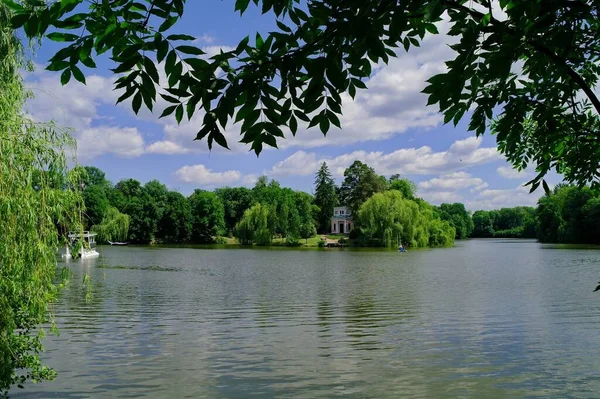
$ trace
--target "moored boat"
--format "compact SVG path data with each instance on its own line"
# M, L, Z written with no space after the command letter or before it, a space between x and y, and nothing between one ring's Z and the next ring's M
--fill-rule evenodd
M107 242L111 245L121 246L125 246L129 244L129 242L115 242L109 241Z
M98 257L100 255L96 250L96 243L95 239L96 233L92 233L88 231L81 232L70 232L68 236L69 241L66 246L66 250L62 257L64 259L80 258L85 259Z

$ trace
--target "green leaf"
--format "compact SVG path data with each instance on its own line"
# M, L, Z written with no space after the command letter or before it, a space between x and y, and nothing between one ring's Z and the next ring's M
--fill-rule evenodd
M151 78L155 83L159 84L159 74L156 67L154 63L149 57L145 56L144 57L143 62L145 71L146 71Z
M36 14L32 14L24 26L24 30L26 34L29 38L32 38L36 36L38 32L38 28L39 20Z
M165 100L171 103L180 104L181 102L180 100L174 97L164 94L161 93L160 96Z
M66 85L70 80L71 76L71 70L69 69L65 69L61 75L61 83L62 85Z
M73 34L57 32L53 32L51 33L46 35L47 38L53 41L58 42L72 42L78 39L78 36Z
M261 35L257 32L256 35L256 48L260 50L263 46L264 45L264 41Z
M18 29L20 28L29 20L30 16L29 14L15 14L11 19L11 27L14 29Z
M80 69L77 66L73 65L71 67L72 73L75 79L80 82L84 84L86 84L86 80L84 75Z
M249 36L246 36L245 38L241 40L236 48L235 53L240 54L244 51L247 46L249 42Z
M266 134L268 135L262 135L261 137L264 143L272 147L277 148L278 148L277 144L276 139L274 136L270 135Z
M356 94L356 88L354 84L350 84L348 88L348 92L350 96L354 99Z
M289 121L289 126L290 130L295 137L298 127L298 123L296 118L292 116Z
M433 34L439 34L439 32L435 24L429 23L425 25L425 29L429 32Z
M184 110L183 106L181 104L176 107L176 109L175 114L177 123L180 124L183 118Z
M170 28L177 22L178 18L177 16L173 16L166 19L160 26L158 31L161 32L163 32L169 29Z
M93 59L89 58L85 58L81 60L81 62L82 64L89 68L96 68L96 64Z
M341 129L341 123L337 115L333 112L329 110L327 110L327 116L330 122L334 124L337 127Z
M198 48L193 46L183 45L176 47L176 51L177 50L183 53L193 55L201 55L206 54L205 52Z
M122 95L117 99L116 104L118 104L128 98L135 93L136 86L131 86L130 87L129 86L123 95Z
M329 119L322 114L321 113L322 117L321 116L320 121L319 125L320 129L324 136L325 135L326 135L328 131L330 126L330 122Z
M550 195L550 189L548 185L545 180L542 180L542 182L543 188L546 194Z
M54 61L49 64L46 68L46 70L51 71L60 71L70 66L70 63L66 61Z
M492 14L488 13L484 15L481 20L481 24L482 26L486 26L489 25L491 19L491 15Z
M217 131L215 131L209 136L222 147L228 149L229 149L226 138L225 137L221 132Z
M21 4L16 3L11 0L2 0L2 3L6 6L13 11L18 13L24 10L23 6L19 5Z
M234 11L240 11L240 15L244 13L248 6L250 2L250 0L236 0L235 4L235 8Z
M184 34L172 34L167 37L167 40L175 41L182 40L187 41L191 41L196 39L196 37L190 35Z
M539 181L533 183L531 189L530 188L530 193L532 193L539 187L540 183Z
M176 52L172 50L168 54L166 58L165 65L165 71L167 75L171 75L173 71L175 65L177 61L177 56Z
M142 96L140 92L138 91L134 97L132 103L132 108L136 115L137 115L141 107L142 101Z
M141 55L137 53L135 55L130 58L126 61L122 63L116 68L112 70L115 74L126 72L131 70L141 59Z
M165 58L169 50L169 43L165 40L161 40L157 45L157 60L160 64Z

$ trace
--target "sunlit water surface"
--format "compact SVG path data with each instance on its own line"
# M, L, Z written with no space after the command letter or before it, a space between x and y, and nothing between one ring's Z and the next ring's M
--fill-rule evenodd
M473 240L457 243L456 248L412 251L403 254L388 251L203 249L185 248L102 247L99 260L68 263L74 274L69 288L63 292L55 310L61 336L48 338L45 360L59 372L57 380L13 391L15 398L174 398L317 397L430 398L453 397L600 397L600 293L591 293L600 275L600 250L545 246L533 241ZM88 272L92 280L92 297L87 299L82 277Z

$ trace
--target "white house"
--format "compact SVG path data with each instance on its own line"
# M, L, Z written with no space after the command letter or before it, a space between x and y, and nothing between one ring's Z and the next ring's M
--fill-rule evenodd
M331 234L347 234L352 230L353 226L353 222L351 212L349 208L345 206L338 207L334 207L334 214L331 218Z

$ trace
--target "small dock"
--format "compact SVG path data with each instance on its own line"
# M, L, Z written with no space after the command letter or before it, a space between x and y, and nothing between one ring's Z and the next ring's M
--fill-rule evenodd
M325 241L325 247L342 247L342 245L340 244L338 239L331 239L326 236L321 236L322 240Z

